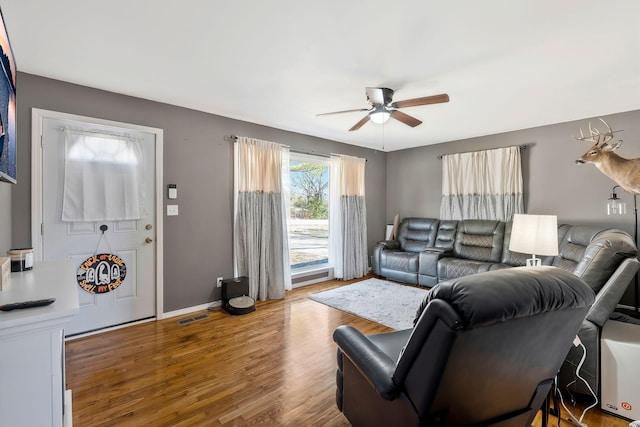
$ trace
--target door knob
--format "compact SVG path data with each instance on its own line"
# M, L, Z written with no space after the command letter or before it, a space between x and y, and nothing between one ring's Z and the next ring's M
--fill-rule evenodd
M147 237L145 240L146 243L152 243L153 241L154 240L150 237Z

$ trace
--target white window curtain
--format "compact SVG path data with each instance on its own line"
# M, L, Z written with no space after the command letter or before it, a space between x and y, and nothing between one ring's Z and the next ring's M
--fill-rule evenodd
M334 263L334 276L339 279L349 280L362 277L367 274L368 265L365 186L365 171L366 159L342 155L333 155L330 160L330 232L329 236L330 256Z
M520 148L516 146L503 148L447 155L443 155L442 195L440 215L442 219L491 219L503 221L511 221L515 213L523 213L523 184L521 166Z
M62 212L62 220L70 222L116 220L136 220L144 216L145 196L144 186L145 168L143 157L143 146L140 140L128 137L71 130L65 130L65 161Z
M288 179L289 149L277 143L240 137L234 145L235 224L234 229L234 259L236 275L249 277L250 297L262 300L284 298L285 290L291 290L291 284L287 224L287 214L286 197L282 190L287 186Z

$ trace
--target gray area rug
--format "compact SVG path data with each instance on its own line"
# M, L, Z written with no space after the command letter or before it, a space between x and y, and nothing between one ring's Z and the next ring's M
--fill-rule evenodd
M375 322L399 330L412 328L416 311L428 290L398 284L383 280L372 278L363 281L315 294L308 295L310 299Z

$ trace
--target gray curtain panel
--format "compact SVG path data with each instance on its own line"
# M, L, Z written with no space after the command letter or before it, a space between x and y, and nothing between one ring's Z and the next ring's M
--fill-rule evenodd
M362 277L367 274L368 269L368 265L366 213L366 204L364 196L341 196L343 240L342 243L343 267L343 279L348 280Z
M238 275L249 277L250 296L260 300L284 298L284 273L282 255L284 251L283 243L284 239L282 216L282 201L280 193L251 192L239 192L237 196L237 211L235 227L235 249Z

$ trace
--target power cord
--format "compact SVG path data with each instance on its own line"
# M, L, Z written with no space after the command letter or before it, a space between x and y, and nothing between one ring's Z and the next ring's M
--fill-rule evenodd
M583 350L583 354L581 359L576 369L576 377L583 381L594 398L595 400L593 404L584 409L579 419L568 409L564 402L560 388L558 388L560 400L562 406L569 415L571 417L570 421L576 424L581 427L587 427L587 424L583 423L582 421L584 417L587 412L598 404L598 399L596 393L592 389L589 384L579 373L582 366L586 358L587 352L586 348L579 338L580 337L576 336L572 344L576 347L580 346ZM568 387L576 381L574 381L566 386ZM560 416L558 416L558 421L560 420ZM557 382L557 376L556 379Z

